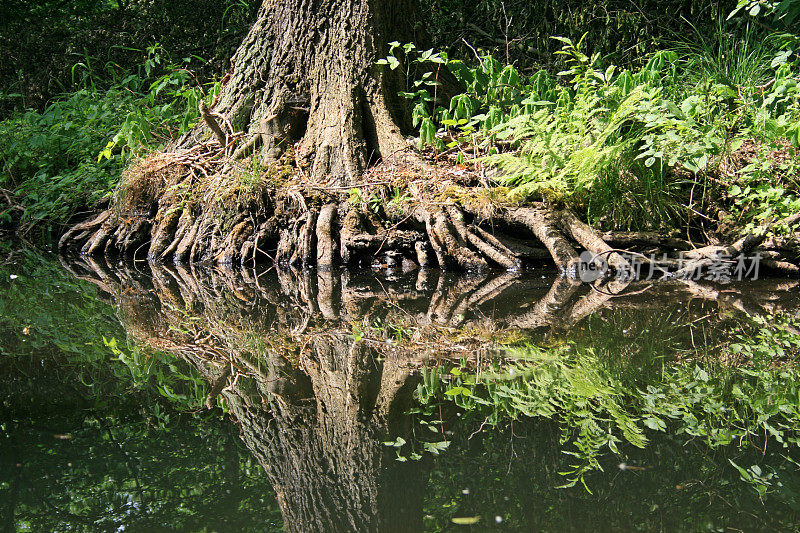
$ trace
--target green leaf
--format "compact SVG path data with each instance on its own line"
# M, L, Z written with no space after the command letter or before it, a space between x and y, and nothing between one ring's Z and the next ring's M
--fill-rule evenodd
M459 525L472 525L476 524L480 522L481 518L480 516L475 516L471 517L455 517L451 519L452 523Z
M420 140L419 145L420 149L427 145L433 144L436 139L436 128L433 122L430 118L426 117L421 120L420 129Z
M387 441L383 442L384 445L399 448L403 446L406 442L406 440L401 437L399 437L394 441Z

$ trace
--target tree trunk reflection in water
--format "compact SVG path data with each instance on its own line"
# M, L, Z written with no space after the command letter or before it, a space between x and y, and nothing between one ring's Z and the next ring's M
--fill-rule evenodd
M279 271L277 277L260 272L152 266L147 273L125 268L112 270L103 262L84 257L83 262L64 264L78 277L95 283L118 307L119 317L135 341L172 353L191 363L211 385L206 404L212 407L221 397L241 429L241 438L265 470L277 494L287 531L421 531L426 462L396 462L394 449L382 443L401 436L410 441L411 420L405 414L411 404L416 383L414 371L430 356L471 357L489 352L497 336L507 331L571 328L602 307L630 305L660 307L668 300L698 298L741 312L766 315L792 303L787 289L798 285L796 281L778 280L759 293L687 283L666 284L643 296L629 286L630 296L620 297L606 290L594 290L563 277L554 281L508 274L455 278L436 272L418 271L390 280L341 272Z
M106 270L93 263L94 280L119 302L119 315L131 335L140 342L174 353L195 366L211 385L210 405L222 397L241 430L241 439L264 468L276 492L284 519L284 527L290 531L420 531L425 478L422 463L401 463L383 442L400 435L408 438L409 420L403 413L408 409L415 384L408 350L365 340L356 342L338 320L330 327L311 322L316 320L340 316L338 278L324 273L318 282L306 276L283 278L284 285L259 295L258 305L248 305L257 287L224 283L229 277L211 277L202 281L185 270L153 269L152 277Z
M286 528L291 531L360 531L417 530L413 520L420 520L424 479L418 465L405 465L394 460L383 443L390 435L404 434L407 426L402 418L411 389L403 390L410 374L401 360L389 359L378 362L374 351L363 342L355 343L342 336L320 337L311 340L302 357L299 372L283 362L281 354L270 354L274 366L273 383L259 383L259 393L247 392L246 387L234 387L222 392L232 414L241 425L243 441L267 472L278 496ZM387 478L404 479L401 486L386 483ZM260 393L265 389L271 392L262 405Z

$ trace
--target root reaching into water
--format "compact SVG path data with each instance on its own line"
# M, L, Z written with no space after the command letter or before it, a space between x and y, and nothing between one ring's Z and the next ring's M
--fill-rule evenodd
M568 238L570 227L553 221L561 218L558 213L538 208L516 209L503 212L500 218L480 224L475 216L456 205L429 208L417 206L404 224L394 225L371 212L343 202L330 202L320 207L309 207L305 211L287 210L285 206L270 206L261 213L246 212L224 219L216 218L215 214L189 208L160 208L152 218L142 217L128 218L110 209L92 220L75 226L60 241L61 250L77 250L88 256L115 255L148 259L152 262L172 261L176 263L250 264L271 260L282 266L293 266L330 268L338 264L360 266L376 263L407 268L437 266L445 270L480 271L495 268L518 270L528 263L541 261L548 253L559 267L574 270L582 244L591 243L590 251L599 254L611 249L591 230L594 241L573 241ZM519 227L532 233L525 240L511 237L505 232L517 232ZM505 231L490 229L496 223L504 223Z
M631 272L628 249L653 254L684 252L685 261L671 269L686 277L708 268L724 255L729 260L759 251L765 252L764 266L786 273L797 273L800 246L783 244L783 249L763 234L745 234L729 246L709 246L692 250L687 240L645 233L599 233L567 208L540 204L521 206L499 201L475 201L487 189L465 186L452 195L453 180L418 161L415 168L383 169L384 176L365 174L365 182L352 188L319 186L289 160L265 170L228 158L224 147L212 143L173 153L158 154L132 167L126 174L110 209L70 229L59 242L60 250L73 250L89 256L117 256L161 262L251 266L269 261L280 266L329 269L339 265L358 266L380 265L405 269L435 267L450 271L519 270L534 263L550 262L575 279L591 260L607 273ZM782 222L787 226L797 222L800 216L794 215ZM402 191L403 203L396 201Z

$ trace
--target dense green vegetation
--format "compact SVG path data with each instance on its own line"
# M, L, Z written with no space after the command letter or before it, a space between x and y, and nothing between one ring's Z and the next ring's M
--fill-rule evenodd
M496 184L510 186L512 197L562 199L579 208L590 221L610 229L663 229L694 225L706 230L710 219L722 221L722 228L753 227L798 209L795 158L799 138L796 42L791 3L743 2L741 6L690 2L581 3L561 9L547 3L430 1L422 6L431 14L433 40L449 54L433 54L405 46L393 48L392 69L409 61L432 65L445 62L467 90L444 107L432 107L436 70L408 88L421 141L438 151L459 152L458 161L475 159L502 169L507 175ZM179 9L136 2L86 2L72 6L7 4L6 25L62 23L75 31L47 37L45 44L66 41L84 50L48 70L50 79L60 80L58 90L24 85L34 78L31 63L18 64L19 82L7 85L3 97L9 117L0 123L0 186L4 195L0 221L36 238L55 236L70 221L108 199L132 157L158 149L196 123L200 98L212 99L216 89L210 78L222 74L220 64L254 12L254 2L230 2L211 10L202 27L185 29L191 6ZM120 18L125 29L105 35L91 34L86 24ZM185 32L158 38L156 20ZM146 49L109 41L114 37L152 43ZM27 51L32 47L12 39L0 47ZM193 40L204 42L202 49L188 47Z
M583 209L590 221L614 229L666 229L685 226L694 213L712 214L725 225L752 228L800 210L796 160L800 137L798 97L798 65L792 52L796 38L788 34L767 34L753 24L737 30L721 23L710 37L693 28L692 39L672 43L672 48L649 54L641 67L627 68L602 62L599 52L586 53L586 35L577 42L565 37L556 37L563 70L554 75L542 69L527 77L514 65L502 63L488 54L477 57L477 65L409 47L396 47L384 63L394 69L410 62L434 65L407 97L415 102L414 119L420 126L420 145L431 145L435 151L458 152L458 161L476 159L503 171L498 183L510 187L511 197L564 200ZM445 63L468 90L450 100L449 107L433 107L435 63Z
M726 17L736 4L733 0L724 2L671 0L604 0L597 2L570 0L529 2L524 0L425 0L422 4L431 23L430 31L436 48L461 57L475 57L470 47L477 50L496 51L496 55L506 63L513 63L529 74L542 67L552 68L558 61L559 44L550 38L555 35L580 36L587 33L587 48L601 53L607 61L628 66L639 64L647 55L670 46L678 36L691 33L693 25L704 32L714 27L717 21Z
M19 221L22 235L52 237L50 230L59 231L79 211L108 200L124 169L134 156L159 148L194 125L199 117L198 104L201 99L213 99L219 84L199 86L193 72L187 66L172 65L161 46L154 45L145 52L141 73L116 71L109 87L99 89L98 73L86 72L80 89L52 102L42 111L28 110L0 123L2 173L0 177L0 186L7 190L6 204L0 216L4 222Z
M0 52L5 59L0 67L0 117L5 118L14 110L25 109L43 110L53 99L82 88L82 82L89 76L93 88L104 90L114 85L116 78L126 72L138 72L146 48L158 43L174 58L200 57L207 59L193 66L201 83L220 76L228 67L228 61L239 43L258 6L258 1L232 0L214 2L207 0L191 0L179 3L143 0L75 0L68 2L53 0L35 1L7 0L0 7Z
M16 225L19 234L44 241L58 237L67 222L107 201L132 156L159 149L193 125L198 115L197 105L200 98L213 98L216 90L214 80L221 77L256 11L258 2L241 0L222 2L195 1L173 4L168 2L84 0L76 2L4 2L0 9L0 50L7 59L0 67L0 171L0 226Z
M6 59L0 67L0 118L15 109L42 108L56 96L74 90L74 84L88 72L101 72L105 75L135 69L146 46L159 43L175 58L197 56L208 59L207 63L196 66L200 80L207 80L227 70L229 60L259 6L259 0L227 0L220 2L193 0L174 5L164 1L122 0L80 0L69 2L46 0L35 2L9 0L0 7L0 51ZM589 32L589 46L624 64L637 60L669 42L675 34L685 33L691 24L705 29L733 8L735 3L638 0L627 2L614 0L592 3L578 1L529 3L523 0L425 0L420 4L429 23L428 32L437 49L466 56L471 53L466 43L479 49L503 51L502 56L526 68L550 65L558 46L549 39L553 35L579 35ZM108 78L95 80L99 88L106 88L114 82Z

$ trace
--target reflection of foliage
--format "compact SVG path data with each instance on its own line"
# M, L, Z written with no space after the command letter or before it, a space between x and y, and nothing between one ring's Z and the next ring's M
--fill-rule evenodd
M94 400L132 390L158 391L172 401L180 400L183 408L195 408L205 396L205 383L185 365L166 354L132 345L122 345L116 339L126 337L114 313L114 308L96 297L91 285L74 280L56 263L31 251L22 251L5 264L0 264L0 356L8 356L15 369L0 376L0 385L9 379L13 384L12 391L53 399L63 395L64 386L72 387L79 396ZM37 369L34 363L39 360L48 367ZM26 385L22 383L26 375L31 376ZM56 395L49 387L60 391Z
M624 385L608 374L592 351L578 352L566 349L546 350L531 346L516 351L517 361L495 365L477 375L455 368L446 375L438 374L444 383L434 385L433 394L441 391L461 408L487 415L487 423L495 426L507 418L533 417L556 418L562 423L562 442L572 442L576 450L565 452L576 456L580 460L566 472L569 486L583 480L584 472L601 467L597 459L605 446L616 453L622 437L636 446L643 447L647 441L637 421L624 406ZM435 383L435 373L427 371L424 383ZM420 399L430 396L430 392L422 389Z
M653 431L696 437L712 448L734 444L743 447L768 448L768 441L784 449L795 449L800 440L800 368L792 364L775 365L798 353L798 336L787 331L796 331L796 320L782 318L771 321L755 320L750 336L738 335L739 343L724 346L719 356L735 351L749 354L744 364L724 366L720 364L661 364L661 371L642 376L633 376L601 357L592 348L569 345L548 349L532 346L511 350L505 361L490 363L476 373L460 368L426 370L417 396L424 404L445 397L466 411L486 418L486 423L495 426L507 420L542 417L558 421L562 443L571 443L570 449L564 451L578 460L564 471L568 487L582 481L587 472L601 468L600 459L606 448L616 454L622 441L644 449ZM749 478L760 492L766 492L765 476L754 475Z
M236 437L236 429L213 414L184 414L178 411L196 407L205 396L207 386L189 366L165 354L115 341L125 335L114 315L114 308L96 297L89 284L72 280L55 262L34 253L20 252L0 267L0 524L13 530L57 531L140 530L167 529L260 531L280 529L280 514L266 478Z
M429 477L425 507L426 531L452 531L453 517L479 517L478 531L722 531L728 528L752 531L793 531L800 515L798 500L800 477L795 466L777 454L770 454L765 458L754 448L725 447L709 450L701 441L676 438L667 434L656 434L645 450L622 444L619 457L604 456L600 461L605 470L589 472L585 476L594 493L589 495L581 486L554 490L564 479L557 472L563 461L558 428L549 421L517 421L511 427L473 434L475 423L448 422L448 429L453 430L453 443L447 453L438 458ZM729 459L743 465L760 464L762 469L778 472L782 490L763 499L739 480L739 473L730 466Z
M751 361L763 363L781 362L800 352L800 337L797 333L797 326L800 321L786 317L773 317L768 320L762 317L753 317L753 321L760 326L754 330L743 329L741 333L736 335L737 342L730 346L731 354L739 354L739 357Z
M0 300L0 326L2 330L0 350L4 355L12 355L37 350L56 349L64 353L84 355L88 361L104 358L109 352L102 345L102 335L119 335L122 331L113 315L114 309L96 298L92 293L90 285L79 282L68 276L57 264L35 253L22 251L0 266L0 288L3 296Z
M207 383L195 372L191 371L189 367L165 353L141 348L136 345L132 345L129 350L122 349L115 338L107 339L103 337L104 343L114 355L116 360L127 366L130 371L134 386L141 388L149 383L155 386L159 393L171 401L173 408L188 409L196 408L206 396Z
M275 499L262 471L239 442L229 423L187 414L173 418L161 412L159 428L135 415L121 416L116 413L108 416L80 416L34 419L33 425L10 422L0 423L0 515L7 514L15 525L12 529L41 531L200 530L264 531L271 523L271 530L279 530L280 516ZM70 431L58 439L40 426Z

